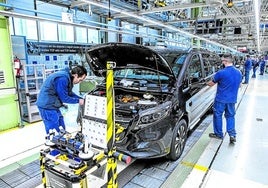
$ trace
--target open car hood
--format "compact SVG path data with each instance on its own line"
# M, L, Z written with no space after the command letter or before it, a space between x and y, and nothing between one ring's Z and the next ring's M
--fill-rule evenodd
M174 75L169 65L164 58L158 55L158 53L153 50L141 45L132 44L126 43L105 43L107 44L102 44L91 47L86 53L86 59L89 65L96 76L106 76L106 67L107 61L112 61L116 63L116 68L124 68L128 66L137 66L147 68L156 71L174 78Z

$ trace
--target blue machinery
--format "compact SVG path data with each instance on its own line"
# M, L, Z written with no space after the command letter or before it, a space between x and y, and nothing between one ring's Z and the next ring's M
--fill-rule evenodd
M105 164L107 167L107 188L117 188L117 159L128 164L132 161L130 157L117 152L114 144L116 133L122 129L119 125L115 126L114 119L113 69L116 63L111 62L107 62L106 91L107 95L106 98L97 96L87 95L85 99L85 106L83 114L83 120L82 131L73 135L63 130L58 133L52 131L48 138L49 142L49 147L40 151L40 163L42 178L42 182L45 188L48 187L58 188L62 187L81 188L93 187L95 185L88 185L87 179L87 175L92 173Z

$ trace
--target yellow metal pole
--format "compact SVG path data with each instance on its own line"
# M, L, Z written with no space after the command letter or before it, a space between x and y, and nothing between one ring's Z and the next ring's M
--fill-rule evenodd
M44 161L45 155L42 150L40 153L39 162L40 160L40 166L42 179L43 187L46 188L47 187L46 182L45 170Z
M107 160L107 173L108 177L107 182L107 188L116 188L118 187L117 182L117 163L116 158L112 155L115 151L114 145L115 137L115 132L114 111L114 98L113 77L113 68L115 67L115 63L114 62L110 62L108 61L106 67L107 65L106 85L107 108L107 138L106 136L107 142L108 157Z
M140 9L141 11L142 7L141 0L138 0L137 3L139 11Z

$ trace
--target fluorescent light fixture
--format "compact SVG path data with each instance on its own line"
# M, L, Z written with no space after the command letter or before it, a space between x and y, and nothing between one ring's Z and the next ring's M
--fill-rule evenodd
M255 0L253 1L254 7L255 22L256 26L257 40L257 50L259 54L260 52L260 38L259 34L260 30L260 14L259 16L260 7L259 0Z
M92 13L91 4L88 4L88 13L91 17Z

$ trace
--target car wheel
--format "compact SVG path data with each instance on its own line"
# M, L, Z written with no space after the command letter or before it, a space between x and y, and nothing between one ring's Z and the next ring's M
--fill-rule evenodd
M173 160L177 160L181 155L184 149L186 143L187 137L187 125L186 121L182 119L182 120L179 121L173 131L172 139L170 148L170 152L167 157L169 159Z

